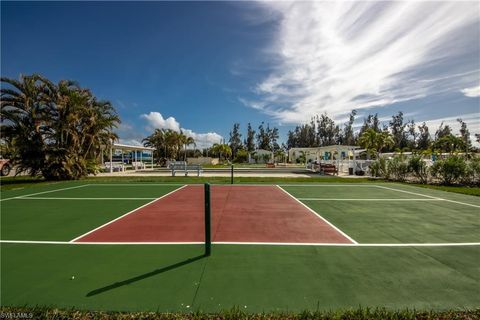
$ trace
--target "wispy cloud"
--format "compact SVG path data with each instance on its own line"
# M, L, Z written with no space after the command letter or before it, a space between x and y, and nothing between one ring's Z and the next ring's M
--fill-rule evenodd
M265 112L286 123L300 123L315 114L326 112L333 116L344 115L353 109L362 109L385 106L398 102L421 98L436 93L459 92L478 83L479 71L479 61L478 30L480 26L479 5L475 2L352 2L348 1L330 2L279 2L260 2L267 12L275 11L280 18L276 37L268 51L272 56L272 61L278 61L273 71L257 85L255 90L258 95L257 101L243 101L247 105Z
M156 129L170 129L178 132L182 131L185 135L193 138L196 144L196 147L201 149L212 146L215 143L219 143L223 140L222 136L214 132L201 133L197 133L190 129L181 128L180 123L173 117L164 118L162 114L158 112L151 112L147 114L143 114L139 117L147 121L147 130L152 131Z
M454 134L458 135L460 128L460 124L456 119L462 119L466 123L471 135L470 137L475 146L479 146L475 140L474 133L480 133L480 112L475 112L477 113L472 113L459 115L454 117L449 117L436 119L425 121L430 130L430 134L431 132L432 136L441 124L448 125L452 128Z

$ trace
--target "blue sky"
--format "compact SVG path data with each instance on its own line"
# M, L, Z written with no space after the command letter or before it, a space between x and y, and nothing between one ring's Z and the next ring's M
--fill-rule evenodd
M39 73L53 80L72 79L89 88L99 97L110 100L121 116L122 124L118 131L123 142L136 143L155 128L182 129L195 138L200 146L216 142L222 137L226 138L234 122L239 122L243 131L249 121L256 127L262 121L280 128L281 140L285 140L287 131L313 115L326 112L340 123L344 122L350 110L356 108L359 114L358 125L367 113L378 113L386 121L399 110L404 111L406 120L427 121L433 132L442 120L457 128L455 118L462 117L469 125L472 133L480 133L480 4L473 2L454 3L370 2L344 2L335 4L326 2L1 2L1 76L17 78L19 74Z

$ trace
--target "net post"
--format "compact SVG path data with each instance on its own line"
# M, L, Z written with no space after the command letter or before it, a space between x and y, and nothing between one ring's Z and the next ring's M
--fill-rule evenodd
M234 182L234 166L232 163L231 168L231 184L235 183Z
M209 182L204 184L205 214L205 256L210 256L211 252L211 215L210 194L210 186Z

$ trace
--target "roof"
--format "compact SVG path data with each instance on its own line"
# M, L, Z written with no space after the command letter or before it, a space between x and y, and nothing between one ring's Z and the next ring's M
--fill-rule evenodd
M113 146L114 148L126 150L143 150L154 151L155 149L155 148L140 146L129 145L123 144L114 143Z

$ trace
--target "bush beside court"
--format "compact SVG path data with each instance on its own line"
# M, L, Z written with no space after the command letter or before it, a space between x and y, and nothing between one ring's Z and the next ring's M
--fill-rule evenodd
M390 159L380 158L373 162L370 167L372 176L383 178L387 180L400 182L411 181L421 184L434 183L445 185L465 185L476 186L480 185L480 158L474 157L468 160L464 156L454 155L436 161L429 168L423 160L421 155L417 155L407 158L402 155L397 155Z

